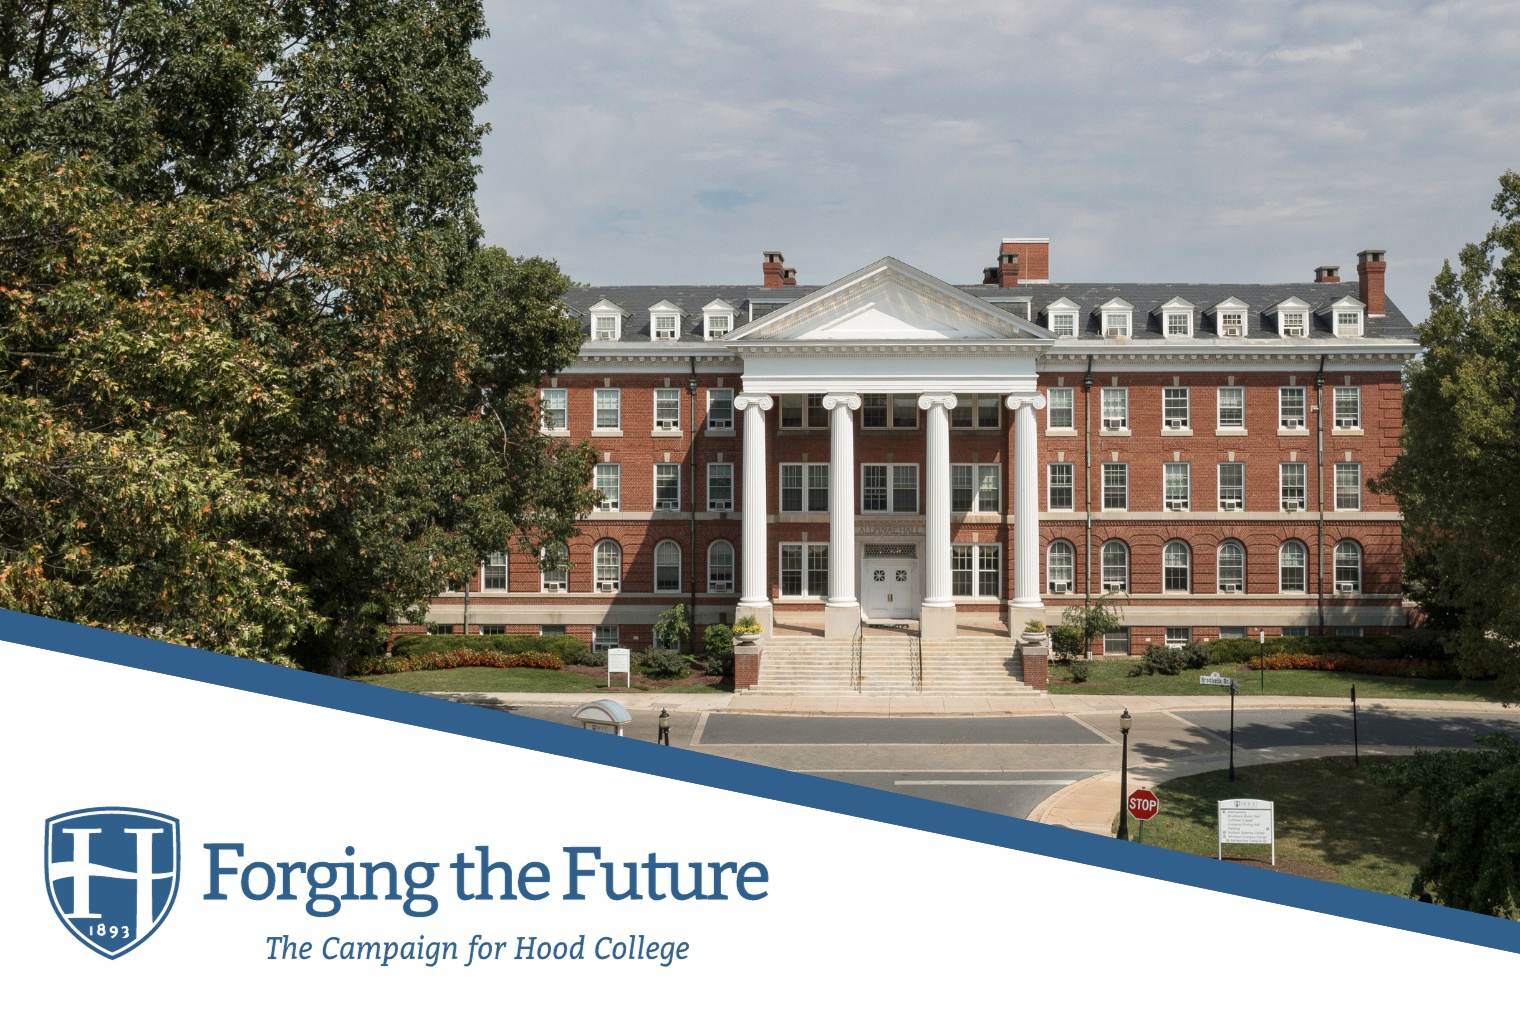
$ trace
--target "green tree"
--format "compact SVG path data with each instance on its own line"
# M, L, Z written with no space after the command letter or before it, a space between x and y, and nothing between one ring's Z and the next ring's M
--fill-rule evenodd
M557 300L569 283L552 263L481 248L472 194L486 75L469 48L485 31L478 0L365 0L270 4L257 0L23 0L0 11L0 496L0 605L336 672L487 552L562 543L589 505L590 450L545 441L532 406L536 378L573 358L579 329Z
M1062 616L1062 627L1080 637L1079 651L1085 652L1086 658L1091 659L1091 643L1105 634L1122 626L1122 612L1111 604L1108 597L1104 596L1087 606L1071 605L1064 610ZM1063 648L1070 648L1070 634L1062 636Z
M1482 241L1463 246L1457 270L1447 261L1430 291L1431 315L1417 330L1425 353L1407 370L1401 455L1389 471L1371 484L1396 496L1405 517L1406 587L1439 626L1453 630L1457 663L1467 676L1498 675L1503 695L1520 698L1520 514L1513 481L1520 472L1520 175L1505 173L1492 207L1501 217Z
M1504 917L1515 917L1520 903L1520 742L1500 733L1477 738L1489 751L1418 751L1411 757L1376 764L1374 777L1398 796L1410 794L1417 796L1420 823L1435 837L1433 854L1417 873L1411 893L1417 894L1428 889L1438 902L1452 907Z
M691 617L685 604L678 603L659 614L653 629L655 639L660 647L678 651L691 635Z

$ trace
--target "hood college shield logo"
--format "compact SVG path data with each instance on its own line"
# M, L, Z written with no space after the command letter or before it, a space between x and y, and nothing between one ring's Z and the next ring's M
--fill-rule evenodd
M176 897L180 867L180 831L177 819L157 812L121 807L101 807L70 812L47 819L45 839L45 878L50 901L63 924L84 944L107 958L118 958L148 939L167 915Z

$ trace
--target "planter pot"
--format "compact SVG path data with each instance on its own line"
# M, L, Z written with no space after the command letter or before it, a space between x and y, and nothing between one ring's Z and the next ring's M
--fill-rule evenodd
M733 639L737 644L746 645L752 645L756 643L761 635L757 633L746 633L744 634L734 634Z

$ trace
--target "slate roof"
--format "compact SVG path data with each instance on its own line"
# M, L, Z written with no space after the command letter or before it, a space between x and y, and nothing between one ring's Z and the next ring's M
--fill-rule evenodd
M1194 338L1217 339L1214 316L1207 314L1218 302L1233 297L1248 305L1246 326L1249 337L1277 336L1275 305L1293 296L1307 303L1312 311L1309 338L1333 339L1326 311L1331 303L1345 296L1358 297L1358 282L1354 279L1337 283L1232 284L1143 284L1077 283L1031 285L1009 288L983 284L961 285L958 289L1007 308L1007 301L1031 300L1031 321L1048 328L1045 307L1062 296L1080 305L1080 331L1076 339L1098 339L1101 335L1097 307L1117 296L1134 305L1133 338L1164 340L1157 308L1177 296L1194 304ZM680 341L703 341L703 306L720 297L736 308L736 327L767 313L822 289L818 286L800 285L778 288L739 285L575 287L564 295L565 303L580 316L584 333L589 337L589 307L606 298L630 313L622 325L622 343L650 342L652 337L648 308L665 299L683 308ZM1364 339L1413 338L1410 320L1389 300L1383 318L1367 317Z

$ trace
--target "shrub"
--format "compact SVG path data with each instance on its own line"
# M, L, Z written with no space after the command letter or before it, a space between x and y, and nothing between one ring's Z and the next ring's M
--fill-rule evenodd
M537 651L528 651L517 653L504 653L488 649L459 648L449 652L430 652L418 655L382 657L365 660L358 664L352 675L361 676L386 675L406 672L473 667L508 668L524 668L558 670L563 668L564 661L553 654Z
M1060 625L1050 629L1052 652L1059 661L1066 661L1081 658L1085 651L1083 636L1080 630L1074 627Z
M1085 683L1091 678L1091 664L1081 659L1071 662L1070 669L1070 678L1073 683Z
M737 635L752 634L758 634L762 632L762 628L754 615L746 615L737 619L732 629L732 633Z
M1152 643L1147 645L1141 659L1129 671L1130 676L1161 674L1170 676L1179 674L1186 665L1186 659L1183 649L1169 647L1163 643Z
M732 672L733 662L733 637L731 629L726 624L714 624L704 628L703 645L706 658L706 668L709 673L727 675Z
M1267 670L1319 670L1353 672L1372 675L1432 679L1457 679L1452 663L1414 659L1366 659L1341 653L1318 655L1302 653L1277 653L1252 657L1245 662L1249 669L1258 670L1263 668L1263 657Z
M449 635L399 634L394 640L392 650L397 657L450 652L462 649L488 650L511 654L533 651L549 653L570 664L593 664L591 651L584 642L566 635Z
M665 648L679 648L685 645L691 634L691 618L686 604L676 604L659 615L653 629L654 636L658 645Z
M1034 619L1026 621L1024 628L1025 633L1042 633L1046 632L1046 625L1042 620Z
M1207 643L1201 642L1192 642L1180 649L1182 656L1184 669L1200 669L1211 664L1212 660L1212 651Z
M690 671L685 657L678 652L662 649L650 649L635 656L632 663L634 671L652 679L680 679L689 675Z

